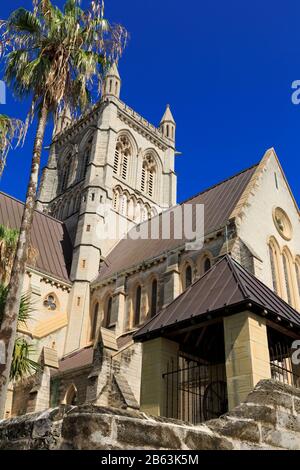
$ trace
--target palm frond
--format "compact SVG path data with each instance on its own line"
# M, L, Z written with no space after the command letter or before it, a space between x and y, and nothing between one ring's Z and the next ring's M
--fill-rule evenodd
M18 338L15 342L13 354L13 358L10 373L10 380L16 381L21 379L37 371L41 370L41 365L29 358L35 352L35 348L27 342L25 338Z
M34 309L31 302L30 293L23 293L21 297L20 305L19 309L18 318L18 322L26 325L26 323L31 317L31 315L34 310ZM0 283L0 327L2 322L6 300L7 299L8 287L6 286L2 283Z
M90 6L87 10L82 10L80 0L65 0L64 6L61 10L49 0L33 0L33 12L20 8L13 13L6 22L0 21L0 43L7 41L9 37L8 51L5 57L5 77L7 82L16 96L21 98L25 95L31 95L33 103L30 118L44 103L50 112L67 107L71 110L71 114L75 115L86 110L96 95L92 90L100 91L106 63L117 61L127 42L127 31L120 25L111 25L104 16L104 0L92 0ZM74 90L78 90L78 100L75 99Z
M20 144L25 134L25 127L23 122L19 119L11 118L4 114L0 114L0 176L2 175L6 162L7 156L9 151L13 146L14 140L16 143L16 147Z
M31 12L23 8L19 8L13 12L10 16L7 23L8 27L11 31L17 31L21 33L40 34L41 30L41 24L38 17Z

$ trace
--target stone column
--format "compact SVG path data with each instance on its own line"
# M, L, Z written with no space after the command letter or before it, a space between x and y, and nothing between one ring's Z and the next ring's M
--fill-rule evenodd
M27 413L37 412L47 410L50 406L50 378L51 380L50 371L50 367L44 367L42 371L37 374L39 376L37 382L34 386L30 392L29 397L27 409Z
M167 389L166 380L161 376L167 371L168 365L173 360L173 364L177 364L179 347L178 343L160 337L143 343L142 366L141 389L141 411L148 413L155 416L166 416L166 395ZM174 390L174 399L176 390Z
M5 406L5 410L4 419L6 419L10 418L12 413L13 395L14 391L13 388L13 384L14 383L10 382L8 387L6 401Z
M264 319L250 312L245 312L237 314L224 318L225 354L229 409L230 410L241 403L253 389L259 380L271 378L270 360L267 335L266 323Z
M178 254L171 254L168 258L167 263L167 267L166 271L164 275L164 306L168 305L171 302L180 294L180 276L178 264Z

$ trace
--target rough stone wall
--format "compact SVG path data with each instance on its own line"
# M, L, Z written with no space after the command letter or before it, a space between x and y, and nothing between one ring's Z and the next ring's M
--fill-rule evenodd
M231 412L218 419L196 426L173 420L148 416L139 412L90 405L61 407L0 422L0 449L26 450L31 449L65 449L122 450L126 449L185 450L218 450L279 449L300 450L300 390L271 380L262 380L249 395L246 401Z

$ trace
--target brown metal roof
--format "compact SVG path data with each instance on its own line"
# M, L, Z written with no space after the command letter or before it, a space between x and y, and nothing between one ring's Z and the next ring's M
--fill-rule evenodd
M69 281L69 270L71 262L72 250L71 242L66 229L63 223L39 211L35 211L33 221L31 232L31 240L32 244L38 251L37 261L34 267L41 272L49 274L58 279ZM4 193L0 192L0 224L15 229L19 229L20 227L24 204L20 201Z
M247 186L257 167L256 165L196 195L190 199L182 203L195 205L203 203L205 211L205 224L204 231L206 235L219 229L225 225ZM105 278L112 276L113 274L134 266L145 260L150 260L183 244L185 240L174 239L171 232L171 238L167 240L161 238L144 240L144 239L133 240L129 238L121 240L108 256L106 264L101 267L100 273L95 282L98 282ZM143 223L150 226L149 222Z
M259 308L261 312L267 309L268 317L273 315L300 328L300 313L295 310L258 279L235 261L227 254L198 280L134 334L134 340L145 340L154 336L160 336L162 329L166 332L172 329L179 329L181 325L197 320L207 320L207 316L212 317L224 315L226 309L228 313L233 311L233 307L237 308L236 311L242 311L247 303L248 310Z
M90 346L85 348L78 350L62 358L59 362L59 372L65 372L77 368L90 365L93 363L93 357L94 351L93 347Z

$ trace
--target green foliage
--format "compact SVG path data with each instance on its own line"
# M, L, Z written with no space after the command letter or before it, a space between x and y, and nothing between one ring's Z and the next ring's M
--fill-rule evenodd
M17 338L15 342L12 361L10 373L10 380L16 381L21 379L32 373L40 370L40 365L34 361L29 358L35 351L34 347L27 342L25 338Z
M3 172L5 165L8 152L13 145L14 140L16 142L16 146L20 144L25 130L24 124L21 120L8 117L8 116L0 113L0 177Z
M40 365L31 359L29 358L35 351L34 347L27 342L25 338L19 338L16 339L14 347L10 377L11 380L18 380L36 371L40 370ZM18 322L26 325L26 321L30 318L30 314L32 310L29 294L22 294L18 318ZM8 288L2 284L0 284L0 327L3 319L4 309L8 291Z
M126 30L121 25L110 25L104 17L104 0L93 0L86 11L81 8L79 0L66 0L62 10L56 6L49 0L33 0L33 12L22 7L14 11L6 21L0 21L0 41L7 52L5 56L5 80L12 88L16 96L22 98L28 94L33 97L31 117L36 109L46 105L49 111L58 112L67 107L73 114L84 111L89 105L96 88L99 92L105 68L112 62L117 60L124 49L127 38Z
M0 281L5 283L9 277L16 248L19 234L18 230L13 229L4 226L0 224Z

